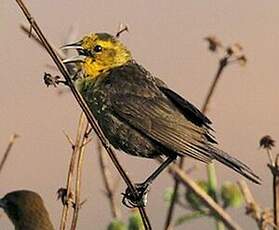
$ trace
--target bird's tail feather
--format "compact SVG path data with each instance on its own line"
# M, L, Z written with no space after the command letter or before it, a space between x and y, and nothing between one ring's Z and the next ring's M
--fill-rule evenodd
M225 152L215 147L211 147L210 149L213 156L213 158L229 167L242 175L252 181L257 184L261 184L261 179L246 165L240 161L235 158L234 158Z

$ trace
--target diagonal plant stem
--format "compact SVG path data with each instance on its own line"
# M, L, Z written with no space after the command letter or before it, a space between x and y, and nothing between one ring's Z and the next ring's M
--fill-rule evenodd
M218 69L214 79L210 87L203 105L201 110L203 114L206 114L210 100L211 99L216 88L217 84L224 69L227 66L228 62L228 56L226 56L220 60ZM209 163L207 167L208 181L210 190L212 197L214 197L215 201L217 202L216 190L217 184L217 178L214 163ZM179 182L176 178L175 181L173 188L173 197L171 201L171 203L169 207L167 218L165 225L165 230L167 230L170 226L173 215L175 205L176 197L178 192L179 186ZM216 222L217 228L218 229L223 229L222 225L223 224L218 221ZM182 170L184 162L182 157L179 162L179 166Z
M173 164L169 166L168 171L169 173L179 179L180 183L181 183L188 188L202 201L204 205L208 207L212 213L213 213L225 224L228 229L236 230L240 230L241 228L238 224L234 222L234 221L228 213L221 207L203 190L201 188L197 183L175 164Z
M119 205L117 203L115 193L115 188L112 186L114 186L112 182L112 176L108 168L107 162L107 158L104 153L103 150L101 143L98 142L97 151L98 151L99 159L100 164L101 172L103 179L105 187L105 192L110 204L111 214L112 212L112 217L115 219L119 219L121 218L121 214Z
M260 230L261 229L261 209L259 205L255 200L247 184L244 180L240 180L238 183L239 186L244 197L246 205L246 211L247 215L250 215L256 222Z
M19 136L18 134L13 134L10 138L8 145L5 151L2 159L0 163L0 174L4 166L11 151L13 145L14 145L16 138L20 137Z
M80 94L75 87L67 70L53 49L44 35L33 17L25 5L22 0L15 0L29 22L31 27L36 33L59 70L65 79L73 95L81 108L85 114L92 128L95 132L99 138L102 144L106 150L119 173L127 185L129 189L135 196L139 196L133 184L120 164L111 147L104 135L98 126L96 121L93 116L90 110ZM145 211L144 207L139 207L139 209L145 229L152 229L149 219Z
M271 228L277 230L279 229L279 227L274 223L273 218L270 218L271 216L267 209L262 209L253 196L247 184L244 180L242 180L238 182L240 188L245 200L246 206L246 214L251 217L255 220L258 226L258 229L263 230L269 229Z
M227 66L228 62L228 56L224 56L219 62L219 66L217 72L213 81L210 87L205 100L201 110L202 112L202 113L206 114L208 109L208 106L215 90L218 82L223 71L226 66Z

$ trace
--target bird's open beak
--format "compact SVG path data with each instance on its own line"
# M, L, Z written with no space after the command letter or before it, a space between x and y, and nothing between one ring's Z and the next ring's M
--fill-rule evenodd
M77 51L79 55L77 56L76 56L69 58L63 60L62 62L65 64L74 63L83 62L85 57L85 56L81 55L84 53L84 48L81 46L82 42L83 41L78 41L80 42L77 42L65 45L60 48L62 50L74 49L77 50Z
M65 64L74 63L79 63L84 62L85 56L75 56L70 58L68 58L61 61Z
M82 45L82 41L78 41L78 42L68 44L61 47L59 48L62 50L72 49L79 50L83 50L83 47L80 45Z

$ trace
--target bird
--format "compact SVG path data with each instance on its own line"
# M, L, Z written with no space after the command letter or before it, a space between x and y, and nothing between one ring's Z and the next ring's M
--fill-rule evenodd
M0 199L0 208L3 208L5 212L8 216L12 223L14 224L15 230L55 230L49 216L48 212L40 195L35 192L27 190L19 190L8 193L4 197Z
M165 161L142 183L140 187L146 189L161 172L178 157L190 157L208 164L213 160L217 160L255 183L260 184L261 180L248 166L217 147L217 141L213 134L212 122L195 106L171 89L160 79L152 74L135 60L131 52L117 37L107 33L90 33L77 42L64 45L61 49L73 49L77 51L77 56L63 60L64 64L75 65L77 72L75 79L75 85L91 111L103 133L111 145L115 148L131 155L148 158L165 157Z

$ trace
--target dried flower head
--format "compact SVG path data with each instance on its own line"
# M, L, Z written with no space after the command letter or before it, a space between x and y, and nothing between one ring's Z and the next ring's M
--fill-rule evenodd
M226 51L229 56L233 56L238 57L242 56L243 54L242 55L243 47L238 43L236 43L227 47Z
M213 52L216 52L218 48L223 47L222 44L219 39L218 39L214 36L207 36L209 37L205 37L205 39L208 43L209 46L208 47L209 50Z
M245 55L243 55L237 58L237 59L240 65L243 66L247 63L247 59Z
M259 143L260 147L264 148L265 149L270 149L268 150L273 149L271 148L275 146L275 141L270 137L272 136L267 135L263 137L262 137Z
M267 229L268 226L272 226L274 225L274 221L273 214L271 210L266 208L266 209L263 210L261 214L261 224L262 228L260 229Z
M44 83L45 83L47 87L52 86L57 87L57 86L61 81L60 82L60 77L58 76L52 76L52 75L48 73L44 73L44 78L43 76Z

